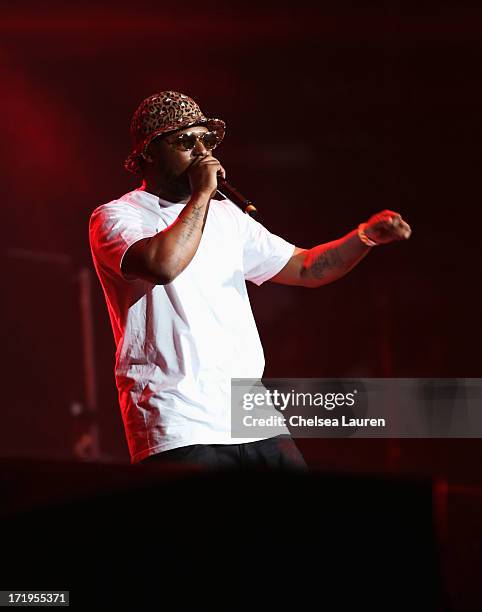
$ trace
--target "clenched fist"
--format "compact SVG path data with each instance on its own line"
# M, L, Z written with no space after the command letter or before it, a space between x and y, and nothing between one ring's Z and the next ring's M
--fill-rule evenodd
M226 174L224 169L220 162L209 153L205 155L197 158L188 168L187 172L191 186L192 193L204 193L208 194L210 198L214 197L217 190L217 176L225 178Z
M402 218L400 214L389 210L384 210L372 216L364 226L364 231L366 236L378 244L384 244L396 241L409 239L411 232L411 228Z

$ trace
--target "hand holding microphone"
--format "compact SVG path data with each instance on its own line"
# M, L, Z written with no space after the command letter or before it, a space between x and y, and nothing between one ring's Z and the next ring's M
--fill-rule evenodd
M244 212L249 215L254 217L258 211L252 202L226 181L226 174L225 170L217 159L209 154L196 160L191 165L188 171L188 175L191 183L191 188L193 193L209 193L209 199L213 198L217 191L224 197L229 199L239 207Z
M221 165L219 161L210 154L197 158L189 167L187 171L191 186L191 190L193 194L195 193L207 195L211 199L216 193L218 185L218 175L222 180L226 174L224 169Z

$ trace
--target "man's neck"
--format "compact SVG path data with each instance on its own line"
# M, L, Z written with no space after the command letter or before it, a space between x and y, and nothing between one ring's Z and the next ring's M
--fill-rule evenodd
M176 187L177 186L163 184L159 181L154 181L144 178L140 189L152 194L166 201L176 203L188 199L191 194Z

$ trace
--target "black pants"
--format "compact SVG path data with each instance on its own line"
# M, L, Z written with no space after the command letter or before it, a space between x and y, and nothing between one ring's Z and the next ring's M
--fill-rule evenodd
M300 452L290 436L277 436L263 440L240 444L198 444L186 446L166 451L148 457L140 463L181 463L214 470L245 469L261 469L281 471L294 471L309 472L308 468Z

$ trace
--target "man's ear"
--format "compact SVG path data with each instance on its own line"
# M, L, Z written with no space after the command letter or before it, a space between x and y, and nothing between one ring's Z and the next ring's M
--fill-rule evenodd
M147 153L142 153L141 155L144 160L148 162L152 163L154 160L150 154L149 155L149 151L145 152Z
M141 153L144 160L151 163L155 161L155 157L159 154L158 153L157 149L159 145L159 137L155 137L149 144L147 148L145 153Z

